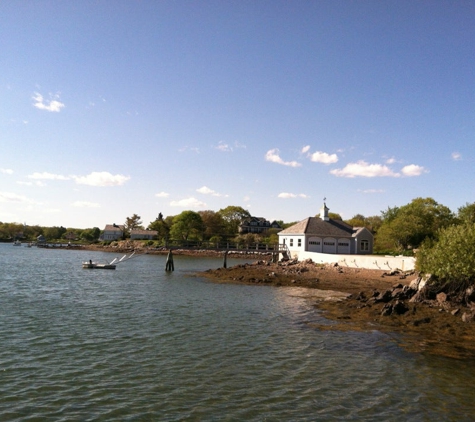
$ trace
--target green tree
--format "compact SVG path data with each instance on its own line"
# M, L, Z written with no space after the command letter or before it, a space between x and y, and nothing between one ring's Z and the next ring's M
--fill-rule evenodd
M418 251L416 259L416 267L420 272L432 274L444 281L449 281L456 290L457 285L462 285L475 282L475 223L467 223L460 225L454 225L446 228L439 231L437 241L431 240L426 240Z
M157 231L157 237L159 241L163 243L167 241L169 239L170 235L170 227L164 219L159 219L157 218L156 220L150 223L148 227L150 230L154 230Z
M415 198L407 205L397 208L388 208L388 212L383 212L383 222L377 234L375 242L376 250L382 249L382 245L391 245L394 250L401 251L416 248L427 238L435 238L439 229L444 228L455 222L455 217L448 207L438 204L433 198Z
M173 224L170 230L170 235L172 239L180 240L201 240L203 234L204 228L203 222L201 217L199 213L192 211L184 211L173 219Z
M342 221L342 218L340 214L338 213L329 212L328 215L329 218L333 220ZM321 215L319 214L316 216L318 217Z
M94 242L98 241L101 231L98 227L93 227L95 228L86 229L81 232L79 236L79 238L85 241L90 242Z
M210 210L203 211L198 211L201 217L204 225L204 239L210 239L213 237L222 237L224 233L225 222L221 214Z
M139 215L135 214L134 213L131 217L127 217L124 225L125 231L129 236L131 231L131 230L140 229L144 230L143 229L141 218Z
M467 203L463 206L458 208L457 218L458 218L461 223L475 223L475 203L471 204Z
M47 240L60 240L67 230L63 226L59 227L55 226L53 227L48 227L44 229L44 236L45 236Z
M251 217L251 213L243 208L239 206L227 206L227 207L218 211L218 212L222 217L225 223L225 230L227 235L231 236L235 236L238 232L239 225L242 223L243 219Z

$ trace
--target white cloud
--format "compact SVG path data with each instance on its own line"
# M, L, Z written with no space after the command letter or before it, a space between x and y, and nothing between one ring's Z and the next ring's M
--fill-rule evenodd
M301 151L302 154L306 154L310 149L311 148L310 145L306 145L308 146L304 146Z
M233 151L232 147L228 144L224 143L225 142L220 141L216 147L219 151L225 152L229 152Z
M366 194L370 194L383 193L386 191L382 189L367 189L365 190L358 190L361 192Z
M268 161L287 166L294 167L299 167L302 165L301 164L295 161L285 161L281 159L279 155L279 151L277 148L268 151L265 156L265 160Z
M462 159L462 155L458 152L453 152L451 155L451 156L454 161L458 161Z
M118 174L114 175L108 172L92 172L86 176L72 176L75 180L77 184L87 185L92 186L106 187L113 186L120 186L126 183L131 177Z
M155 194L156 197L161 198L165 198L169 196L169 193L165 192L162 191L162 192Z
M399 177L400 174L393 172L390 168L385 165L377 164L369 164L362 160L355 163L350 163L346 165L343 169L335 169L330 171L330 173L338 177L345 177L349 178L360 177Z
M217 192L205 186L204 186L200 188L196 191L202 194L215 196L222 197L228 197L228 195L224 195Z
M386 160L386 164L393 164L397 161L396 160L393 156L392 158L390 158Z
M236 141L233 146L226 143L223 141L219 141L218 145L215 148L223 152L231 152L235 150L233 149L238 149L242 148L245 149L246 147L245 145L240 143Z
M7 203L15 203L32 204L35 202L31 200L24 196L9 192L0 192L0 202Z
M207 207L206 203L200 201L193 197L188 198L177 201L174 201L170 202L170 206L176 207L191 208L205 208Z
M13 174L13 170L9 169L0 168L0 173L7 174Z
M424 167L412 164L406 166L401 169L401 173L405 176L410 177L415 176L419 176L423 173L427 173L428 172Z
M50 95L50 101L45 101L43 97L39 92L35 92L32 98L34 101L33 106L41 110L45 110L51 112L60 112L63 107L65 107L64 103L59 101L59 94L53 95L55 96Z
M338 156L335 154L329 154L324 152L318 151L316 153L310 154L309 154L311 162L317 162L325 164L329 164L338 162Z
M285 192L283 192L278 194L278 198L288 199L291 198L304 198L304 199L308 198L308 196L304 194L297 194Z
M72 204L73 207L86 208L100 208L100 206L99 204L86 201L77 201Z
M36 172L32 174L27 176L29 179L42 180L68 180L71 178L62 175L54 174L46 172L38 173L40 172Z

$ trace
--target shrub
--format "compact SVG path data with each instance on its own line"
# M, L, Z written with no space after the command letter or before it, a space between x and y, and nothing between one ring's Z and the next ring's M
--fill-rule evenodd
M422 272L435 275L438 279L454 282L462 282L475 280L475 223L452 226L441 230L438 234L438 241L425 241L417 253L416 268Z

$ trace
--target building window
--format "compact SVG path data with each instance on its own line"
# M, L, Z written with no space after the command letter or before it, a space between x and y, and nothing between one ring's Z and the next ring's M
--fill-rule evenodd
M335 244L335 242L324 242L324 245L329 246L334 246Z
M338 246L348 247L349 245L349 243L345 242L338 242Z
M361 249L361 251L369 251L369 241L367 240L362 240L360 245Z
M319 245L322 243L319 241L309 241L309 245Z
M290 239L290 245L288 246L293 247L293 239Z
M301 239L298 239L298 247L301 247Z

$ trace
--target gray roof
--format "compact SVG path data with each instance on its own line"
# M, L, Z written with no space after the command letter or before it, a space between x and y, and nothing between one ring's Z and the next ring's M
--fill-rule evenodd
M321 237L352 237L363 228L354 228L343 221L330 219L326 221L318 217L309 217L279 232L279 235L298 235L300 234L313 235Z
M124 231L124 226L122 225L115 225L107 224L105 227L104 231L122 231L120 232Z

